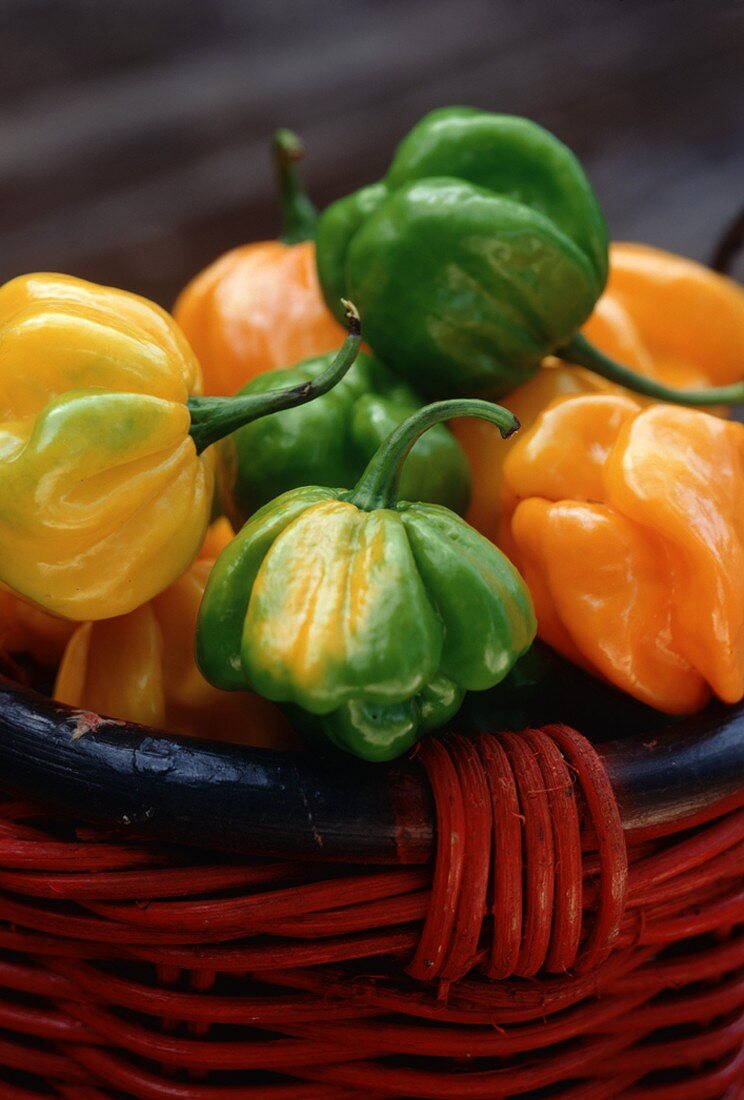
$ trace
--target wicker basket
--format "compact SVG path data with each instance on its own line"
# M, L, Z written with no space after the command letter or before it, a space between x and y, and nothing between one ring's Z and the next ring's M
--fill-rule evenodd
M47 1096L84 1100L124 1097L191 1100L375 1097L559 1097L740 1098L744 1090L744 708L720 710L665 732L594 745L567 726L551 726L514 735L445 735L400 766L383 768L153 737L150 730L108 724L5 682L0 691L0 776L8 797L0 805L0 1095L8 1100Z

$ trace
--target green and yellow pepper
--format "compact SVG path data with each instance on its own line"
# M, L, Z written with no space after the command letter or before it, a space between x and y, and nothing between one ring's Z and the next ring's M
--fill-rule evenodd
M355 357L360 341L357 316L350 319L350 336L328 373L298 387L240 399L201 397L200 368L178 326L161 308L135 295L61 275L39 274L15 278L0 290L0 581L49 611L74 620L94 620L127 613L165 589L187 568L198 552L209 520L213 491L212 456L201 453L211 444L254 418L313 399L338 381Z
M521 569L534 599L540 636L559 652L647 704L671 714L687 714L703 708L712 691L728 704L741 700L744 689L744 426L695 410L660 404L644 407L624 395L586 395L556 400L512 449L503 468L506 493L503 544Z
M651 398L693 405L724 404L744 400L742 383L711 389L674 389L656 378L639 374L599 351L579 331L601 296L608 274L607 230L590 184L574 155L552 135L529 120L460 107L436 110L421 120L399 145L385 179L332 204L320 218L317 233L317 267L327 303L334 309L339 296L352 296L365 317L365 339L387 365L425 396L483 395L497 399L530 379L551 353Z
M438 505L400 502L397 489L404 461L419 436L431 426L453 416L476 415L492 422L507 436L519 425L507 410L479 401L455 400L424 407L398 426L376 452L353 491L313 486L291 490L256 513L219 558L205 592L197 633L197 660L207 680L224 689L251 688L268 699L290 705L295 720L357 756L380 761L397 757L425 733L444 724L457 711L465 691L489 688L503 679L534 638L535 623L529 595L518 573L500 551L449 510Z
M229 542L233 534L225 518L210 528L199 557L182 576L151 601L123 616L78 625L68 644L57 675L53 697L66 704L128 722L136 722L177 733L263 747L288 747L295 744L287 723L277 707L250 692L224 693L209 685L197 669L194 656L194 639L199 605L216 556Z
M361 352L347 374L330 392L307 405L247 425L219 444L220 498L237 528L258 508L284 492L305 485L349 485L355 483L376 450L391 431L422 404L410 388L398 380L377 360ZM442 504L461 514L469 505L470 471L466 456L446 426L437 424L416 443L403 468L400 491L403 499ZM311 381L328 369L331 356L322 356L287 370L273 371L255 379L240 391L241 395L261 394L273 388L292 386Z

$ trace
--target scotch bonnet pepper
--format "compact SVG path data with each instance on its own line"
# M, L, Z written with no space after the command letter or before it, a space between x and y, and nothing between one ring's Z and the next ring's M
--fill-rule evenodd
M184 571L197 554L208 523L213 495L213 461L205 448L239 426L262 415L310 400L337 382L353 360L360 342L357 316L350 318L350 337L330 369L310 384L238 399L200 397L200 368L178 326L161 308L135 295L61 275L39 274L15 278L0 290L0 581L50 611L74 620L93 620L127 613L164 589Z
M698 411L661 404L645 408L624 395L588 395L561 399L548 408L509 454L504 469L507 517L503 545L511 547L533 595L541 637L560 652L648 704L672 714L689 714L703 707L712 691L727 703L738 702L744 694L744 426Z
M610 272L607 287L582 332L605 353L630 365L637 372L668 385L683 386L731 385L744 376L744 290L736 283L687 258L644 245L613 242L610 248ZM519 437L498 446L481 422L466 420L453 424L453 430L468 456L472 471L472 498L467 521L497 542L501 501L501 469L508 453ZM557 397L583 393L627 392L589 371L552 358L540 372L509 395L508 404L525 429L532 426L540 412Z
M677 390L652 377L644 377L599 351L578 330L590 315L605 286L608 270L606 226L591 187L575 155L552 135L527 119L459 107L436 110L419 122L398 147L385 179L332 204L320 218L317 235L318 271L327 302L333 308L340 295L353 297L364 315L366 341L385 363L426 395L484 394L499 398L536 374L544 357L551 353L647 396L692 405L728 403L744 399L743 384L710 389Z
M311 486L290 491L257 512L219 558L206 589L197 632L197 659L207 679L226 690L249 687L273 701L291 705L295 720L357 756L380 761L397 757L425 733L442 725L458 708L465 691L489 688L503 679L534 638L535 623L529 595L518 573L500 551L445 507L398 500L398 484L404 460L419 436L432 425L453 416L475 415L494 422L506 436L519 426L511 413L485 402L456 400L424 407L395 429L377 451L353 491Z
M378 447L391 431L422 404L410 388L392 375L379 361L361 352L344 378L329 392L311 403L275 416L269 416L238 430L219 446L220 497L236 527L241 525L256 509L286 491L308 484L339 486L354 484ZM438 424L420 438L404 463L399 490L403 499L439 503L463 514L469 502L470 474L467 458L447 427ZM329 368L330 355L309 360L291 369L266 373L239 391L244 395L263 393L271 389L310 382Z
M197 275L180 294L173 311L201 363L207 392L230 396L249 380L269 370L291 366L311 356L317 356L335 349L343 338L343 330L323 300L316 271L314 236L316 213L299 179L297 163L304 151L299 138L289 130L279 130L273 139L274 160L281 205L283 228L279 240L250 243L230 250Z

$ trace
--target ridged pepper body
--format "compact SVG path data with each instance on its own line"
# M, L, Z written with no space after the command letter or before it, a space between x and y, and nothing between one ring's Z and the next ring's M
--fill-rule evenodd
M273 705L249 692L227 694L212 687L199 672L194 659L194 639L198 610L215 557L233 535L224 519L211 528L199 557L176 581L151 601L120 617L78 625L66 648L56 681L53 697L64 703L120 720L144 724L173 732L264 747L286 747L294 743L285 719Z
M603 288L607 273L607 239L604 221L587 178L573 154L548 132L528 120L466 108L446 108L429 113L400 144L385 179L332 204L320 218L317 231L318 271L327 302L333 309L340 295L352 296L365 318L365 339L383 361L427 396L485 393L496 398L532 376L547 353L570 340L589 315Z
M324 735L343 748L367 759L384 760L398 756L428 730L439 727L456 711L466 690L480 690L499 682L529 645L534 633L531 606L521 579L503 554L447 509L435 505L399 503L395 508L364 511L332 489L313 487L290 491L255 514L221 556L210 579L200 617L197 657L207 679L228 690L248 685L267 698L299 708Z
M642 375L672 386L720 386L738 382L744 375L744 290L737 283L694 261L644 244L613 243L610 248L610 272L607 287L582 331L602 352L623 362ZM468 419L454 422L453 431L466 452L472 469L472 499L467 521L497 542L501 507L501 471L507 455L519 437L502 442L480 421ZM551 358L537 375L508 395L507 404L526 430L554 398L584 393L628 393L620 387L587 370ZM638 394L633 399L644 405L647 400Z
M99 619L128 612L168 586L193 560L203 539L211 507L213 475L210 455L198 456L189 433L188 397L201 391L200 369L181 331L163 310L138 296L63 275L39 274L15 278L0 290L0 581L42 606L71 620Z
M256 510L285 491L308 484L344 486L354 484L385 437L421 404L412 390L393 376L377 359L361 353L344 378L327 394L304 406L266 417L238 430L220 445L219 481L221 498L237 528ZM403 466L400 492L404 498L442 504L461 514L467 508L471 477L467 459L448 428L437 424L418 441ZM255 394L311 380L328 367L331 356L310 359L290 369L268 372L241 389L241 394Z
M695 410L666 405L641 406L625 395L585 395L555 401L511 450L504 467L506 498L502 543L523 571L535 602L540 636L566 656L652 706L672 714L689 714L703 707L712 691L727 703L738 702L744 694L744 426Z
M504 555L451 511L439 505L401 502L397 497L402 467L415 442L430 428L457 415L474 415L490 420L505 438L519 426L512 414L485 401L446 401L416 410L381 443L352 491L315 486L293 489L257 511L219 558L204 597L197 632L197 658L206 678L225 690L247 686L289 707L297 724L368 760L389 760L401 754L423 734L443 725L457 711L465 690L482 690L501 681L534 638L535 625L531 602L522 579Z

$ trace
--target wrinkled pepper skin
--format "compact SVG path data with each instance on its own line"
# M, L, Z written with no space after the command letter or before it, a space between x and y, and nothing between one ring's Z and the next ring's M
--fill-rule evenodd
M694 261L649 246L614 242L610 248L610 273L607 287L582 332L603 352L623 362L642 375L672 386L717 386L733 384L744 376L744 291L739 284ZM483 423L473 420L455 421L452 428L468 457L472 471L472 498L467 520L490 539L497 541L501 503L501 471L507 455L516 440L496 441ZM505 401L526 430L554 398L583 393L628 393L620 387L585 369L549 358L535 377L509 394ZM643 405L647 400L639 394L634 398Z
M607 232L597 201L578 161L561 142L530 120L460 107L432 111L400 143L385 179L331 205L321 216L317 230L318 270L326 300L333 309L340 295L353 297L365 320L366 341L387 365L427 397L482 393L495 398L510 391L536 373L543 357L569 341L591 313L607 277Z
M216 553L229 542L227 521L222 520L210 530L199 558L171 586L150 602L121 617L78 625L68 645L55 682L54 697L61 702L123 721L135 722L176 733L263 747L289 747L295 742L280 711L267 701L249 692L228 694L219 691L205 681L194 662L194 639L198 610Z
M219 474L220 496L233 523L238 527L258 508L287 491L308 484L340 486L354 484L385 437L421 404L412 390L372 357L361 353L349 371L333 390L309 404L254 422L230 436L220 446ZM403 468L400 493L404 499L441 504L462 515L467 508L470 491L470 472L467 459L448 428L437 424L416 443ZM263 392L275 387L293 385L314 378L328 366L330 356L305 361L292 369L267 373L243 387L242 394Z
M197 659L206 679L226 690L248 686L270 700L291 705L293 720L359 757L380 762L400 755L425 733L441 726L456 712L466 690L482 690L500 681L530 644L536 631L530 600L521 578L504 555L451 511L437 505L399 502L395 489L405 455L422 430L445 416L441 406L483 405L483 414L514 431L515 421L504 411L482 402L450 402L420 410L392 433L379 449L353 491L310 486L289 491L257 512L218 559L204 596L197 634Z
M273 369L290 367L308 358L333 351L343 339L343 329L323 301L316 269L314 233L315 214L297 179L295 163L302 151L298 139L281 130L275 139L275 155L285 228L281 239L247 244L228 251L195 277L180 294L173 311L201 364L207 393L230 396L251 379Z
M213 485L212 457L197 455L189 433L188 397L201 391L200 368L180 330L162 309L135 295L54 273L17 277L0 289L0 581L52 612L77 621L123 615L164 589L186 569L199 551L210 513Z
M744 426L699 411L666 405L641 406L625 395L583 395L554 402L512 450L505 463L505 530L502 540L525 575L535 603L540 636L562 654L649 705L671 714L691 714L704 706L712 691L726 703L738 702L744 694Z
M361 341L358 313L347 304L348 336L327 370L303 385L238 398L202 397L200 368L177 324L161 308L134 295L64 276L41 274L17 278L0 290L0 582L51 612L73 620L90 621L126 614L168 587L196 558L211 515L214 482L213 444L254 419L313 400L338 382L354 361Z

